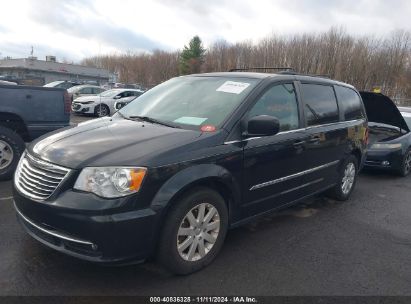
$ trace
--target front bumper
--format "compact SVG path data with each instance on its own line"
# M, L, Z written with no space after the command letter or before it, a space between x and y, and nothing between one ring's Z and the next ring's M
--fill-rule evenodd
M391 150L378 150L368 149L367 155L365 163L365 167L372 168L384 169L395 170L401 168L403 155L401 149Z
M101 204L97 196L90 194L67 191L60 196L57 201L51 202L46 201L42 202L34 201L20 194L18 190L14 189L14 203L18 219L27 232L34 238L47 246L64 253L81 259L94 262L114 264L131 262L144 260L150 256L155 244L155 228L158 223L158 214L151 209L146 209L127 211L122 208L115 208L111 210L84 210L61 207L65 200L70 200L72 205L74 200L80 201L87 200L86 205Z
M91 114L95 113L94 112L95 105L94 103L90 104L85 104L73 102L72 105L72 111L76 113Z

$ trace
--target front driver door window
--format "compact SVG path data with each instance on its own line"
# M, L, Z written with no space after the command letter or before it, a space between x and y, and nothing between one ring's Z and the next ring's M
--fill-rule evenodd
M299 125L299 121L298 108L293 84L283 84L274 86L265 92L259 99L249 113L249 118L260 115L269 115L277 118L280 122L280 131L287 131L297 129Z
M272 136L266 136L245 141L244 154L244 181L243 186L244 196L244 212L255 214L277 207L283 203L292 201L300 197L300 189L302 178L296 174L300 172L304 164L304 142L305 132L299 129L300 124L297 97L293 83L286 83L272 85L260 96L246 115L247 119L259 115L268 115L276 117L280 122L280 133ZM283 132L293 130L295 132Z

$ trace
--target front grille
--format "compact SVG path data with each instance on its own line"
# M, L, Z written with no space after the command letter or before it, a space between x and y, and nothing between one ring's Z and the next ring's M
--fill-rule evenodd
M46 162L38 159L26 153L22 157L18 165L15 175L15 180L14 180L16 188L23 194L35 200L44 200L50 197L70 171L69 169Z
M72 106L73 110L77 110L81 108L81 105L79 104L74 103Z

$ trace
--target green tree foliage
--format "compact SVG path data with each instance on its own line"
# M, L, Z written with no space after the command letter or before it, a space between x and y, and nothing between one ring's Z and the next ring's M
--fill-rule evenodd
M202 42L199 36L194 36L190 41L188 46L184 46L184 50L182 52L180 56L180 61L179 68L180 74L187 74L198 73L201 71L201 67L204 62L206 49L202 46Z

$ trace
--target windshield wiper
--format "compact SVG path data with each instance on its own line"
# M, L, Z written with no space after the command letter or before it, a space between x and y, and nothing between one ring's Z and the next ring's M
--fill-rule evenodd
M159 120L146 116L129 116L128 119L136 119L147 122L156 124L163 125L168 127L177 128L181 128L181 127L175 124L169 123Z

